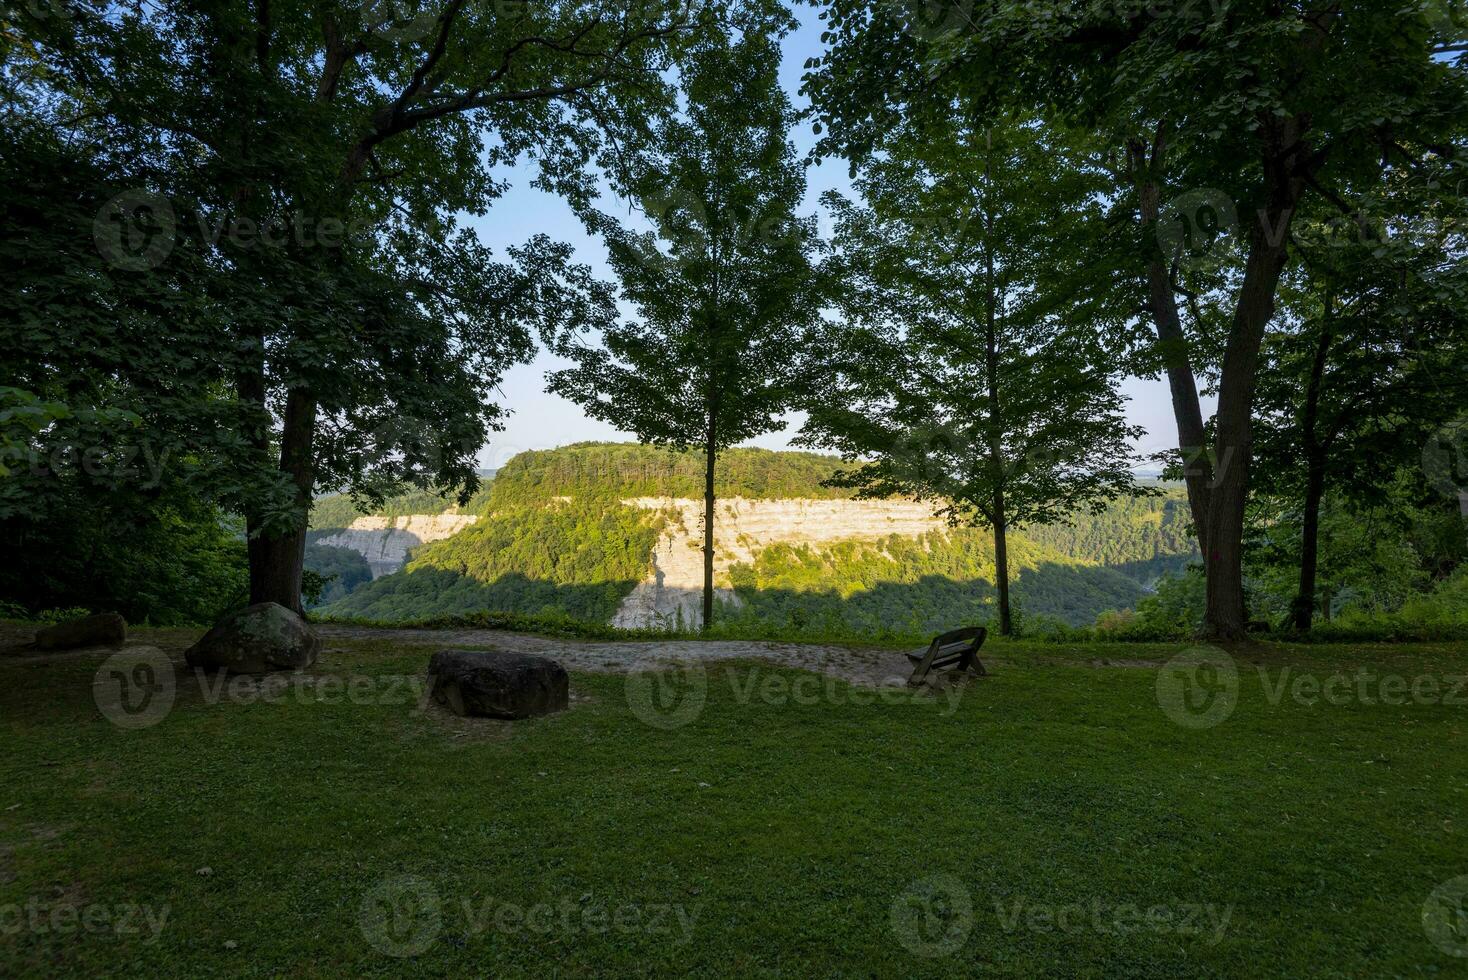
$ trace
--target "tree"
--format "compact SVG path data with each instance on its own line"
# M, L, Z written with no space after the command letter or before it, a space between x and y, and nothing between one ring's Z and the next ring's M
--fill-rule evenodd
M1048 122L1073 124L1096 135L1112 173L1113 219L1131 219L1132 242L1119 269L1137 284L1137 300L1156 331L1152 355L1169 379L1191 509L1204 555L1207 584L1206 632L1227 639L1245 635L1242 542L1260 349L1282 276L1292 260L1289 231L1302 204L1315 199L1354 216L1351 192L1387 171L1427 184L1455 185L1443 175L1460 161L1465 106L1463 73L1436 55L1460 51L1461 28L1423 5L1415 11L1364 0L1319 5L1252 2L1145 4L1018 0L942 9L958 15L936 23L920 20L913 6L832 0L823 11L831 47L806 78L828 136L825 148L856 158L869 151L896 116L941 117L954 93L1035 112ZM1216 218L1225 230L1232 215L1242 216L1236 248L1221 255L1229 266L1199 270L1224 318L1222 337L1202 337L1182 319L1180 296L1203 297L1182 245ZM1217 378L1218 405L1210 439L1197 395L1200 370ZM1097 275L1115 274L1098 256Z
M604 297L564 248L538 238L500 262L455 228L459 213L482 213L503 189L492 169L530 154L539 161L541 183L583 203L595 190L585 164L636 140L669 92L660 78L679 39L697 28L685 9L603 3L476 4L455 0L412 18L397 17L394 5L334 3L295 6L210 0L200 5L167 2L110 16L55 17L38 7L20 11L22 49L4 83L36 119L115 167L134 196L104 202L98 232L116 265L145 276L187 260L198 266L183 292L216 333L198 370L223 386L213 441L232 443L217 499L247 518L251 598L298 607L307 510L316 485L377 497L404 483L475 490L474 456L503 413L489 396L503 369L533 352L534 333L601 323ZM172 348L167 327L151 337L155 352Z
M1456 214L1440 215L1448 221L1398 222L1389 211L1381 220L1369 220L1364 210L1360 221L1297 229L1295 243L1304 258L1298 272L1281 290L1285 321L1265 339L1258 397L1259 415L1255 456L1261 463L1256 491L1288 501L1285 512L1298 515L1298 584L1288 617L1291 628L1309 631L1315 609L1329 616L1329 596L1317 596L1322 501L1349 487L1347 509L1358 515L1384 510L1402 514L1402 473L1416 471L1420 487L1422 446L1442 427L1467 409L1468 327L1462 312L1468 300L1468 281L1458 257L1463 253L1462 223ZM1424 216L1441 208L1421 207Z
M856 185L869 205L864 209L829 194L837 222L832 275L843 283L838 304L848 320L833 341L832 381L810 399L805 440L837 449L860 465L834 481L870 496L907 495L936 502L951 522L993 528L1000 633L1012 633L1007 536L1010 527L1063 521L1076 508L1099 512L1108 500L1134 489L1127 438L1139 431L1125 426L1114 372L1084 298L1077 300L1069 289L1076 264L1083 260L1096 177L1047 144L1038 131L1019 119L991 127L971 125L958 104L946 122L899 130L882 141L880 154L867 161Z
M609 328L602 333L603 346L569 349L578 366L551 375L549 389L582 405L593 416L635 433L641 441L704 453L704 576L702 628L712 625L716 462L721 450L782 426L778 416L791 404L798 381L802 334L819 316L818 282L811 260L815 225L796 215L805 187L804 173L786 136L793 112L778 82L779 38L789 25L783 17L730 22L730 33L698 44L680 70L686 113L660 123L648 148L624 171L620 188L643 207L653 232L638 232L601 213L588 214L589 225L603 235L624 297L636 307L641 319Z

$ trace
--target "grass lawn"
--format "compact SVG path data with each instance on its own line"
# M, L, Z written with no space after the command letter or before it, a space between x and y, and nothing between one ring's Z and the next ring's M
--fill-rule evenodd
M1213 728L1186 727L1159 706L1157 665L1179 652L1178 646L994 646L991 677L938 697L874 692L750 661L670 676L666 689L617 674L574 674L572 711L516 724L465 721L421 705L408 681L421 677L429 653L382 636L329 649L307 686L261 698L179 676L172 710L154 726L126 730L104 719L93 698L101 652L39 662L0 658L0 976L131 975L721 975L1468 976L1468 916L1428 896L1468 870L1468 690L1451 679L1468 671L1468 645L1258 647L1238 654L1234 709ZM135 639L177 652L188 633L136 630ZM1313 697L1311 683L1348 675L1350 694ZM705 701L690 721L673 726L701 682ZM1424 904L1448 917L1424 928Z

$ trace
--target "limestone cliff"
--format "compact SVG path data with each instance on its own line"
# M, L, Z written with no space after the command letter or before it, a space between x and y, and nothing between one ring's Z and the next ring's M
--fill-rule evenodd
M369 563L374 579L399 570L404 564L411 549L421 544L449 537L477 521L475 515L447 514L411 515L395 517L363 516L356 518L348 528L316 537L315 543L350 549L362 554Z
M776 542L822 543L851 540L875 540L893 535L916 536L944 526L927 504L899 501L804 499L748 499L736 497L717 501L715 523L715 581L717 598L728 603L737 601L728 581L728 568L735 563L752 562L758 550ZM644 497L623 500L626 505L663 512L670 518L655 547L649 575L626 597L611 624L620 627L651 627L681 621L687 627L701 622L703 501L683 498Z

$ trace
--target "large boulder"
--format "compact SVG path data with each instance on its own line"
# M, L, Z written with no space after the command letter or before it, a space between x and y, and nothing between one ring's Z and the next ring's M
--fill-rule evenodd
M34 644L42 650L51 650L104 645L119 646L125 642L127 625L125 619L118 613L103 613L65 622L37 631Z
M263 602L228 614L185 653L186 661L190 667L244 674L259 674L273 671L302 669L313 665L320 651L321 640L300 615L275 602Z
M553 713L568 708L569 679L565 668L558 662L538 656L500 652L449 650L436 652L430 660L429 679L434 700L460 716L486 717L512 720Z

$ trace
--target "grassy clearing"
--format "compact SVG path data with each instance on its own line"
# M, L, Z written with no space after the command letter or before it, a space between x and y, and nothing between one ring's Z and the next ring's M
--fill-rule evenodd
M708 668L702 709L682 728L657 727L697 686L698 672L668 676L684 699L665 703L619 674L575 674L573 711L516 725L466 722L420 706L408 681L422 676L429 648L405 648L387 636L335 646L302 685L265 700L180 680L172 711L156 726L124 731L100 717L91 689L101 653L37 663L0 658L0 709L6 745L0 801L0 975L472 975L711 974L1468 975L1468 960L1446 956L1422 928L1423 903L1440 883L1468 873L1468 703L1444 703L1468 663L1464 645L1257 647L1237 654L1237 706L1217 728L1183 728L1158 707L1156 668L1178 645L996 645L988 657L995 675L949 697L875 693L752 662ZM1295 698L1299 678L1361 677L1369 697ZM138 638L176 653L193 633L143 630ZM1379 704L1387 674L1409 684L1405 704ZM1412 679L1436 678L1436 698L1411 698ZM408 960L383 952L422 949Z

